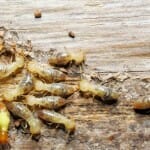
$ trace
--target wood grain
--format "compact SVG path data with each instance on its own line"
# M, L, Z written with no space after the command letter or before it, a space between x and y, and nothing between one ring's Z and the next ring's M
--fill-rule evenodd
M149 80L150 74L150 0L65 0L49 0L45 1L37 0L0 0L0 26L4 26L11 31L17 31L21 40L32 40L34 50L47 51L51 48L56 48L60 50L65 49L71 50L82 49L86 51L87 55L87 60L86 62L91 70L87 70L92 73L94 68L96 68L95 72L100 72L100 76L106 76L110 73L121 72L129 72L127 80L121 81L113 80L106 85L114 87L121 95L117 105L107 106L96 100L91 98L85 98L73 95L71 104L64 108L61 112L67 116L75 119L77 126L77 130L69 143L66 143L67 139L66 134L62 130L44 128L39 142L32 141L30 134L25 134L18 131L12 127L10 134L10 143L13 150L28 150L32 149L39 150L104 150L128 150L140 149L148 150L150 146L149 137L150 139L150 117L137 114L134 113L131 104L133 98L137 99L145 95L150 95L150 84ZM43 18L35 19L33 14L35 9L41 9ZM68 31L73 31L76 35L75 39L68 37Z
M150 22L150 2L146 0L132 0L134 1L126 0L102 0L100 1L96 0L92 1L88 0L83 1L79 0L74 1L63 0L56 2L55 0L43 1L35 0L37 1L23 0L19 1L15 0L14 1L8 0L1 0L0 3L1 8L0 11L0 20L1 24L11 30L19 32L20 36L26 39L32 40L35 47L42 50L47 51L51 48L63 49L65 47L70 50L79 49L84 49L87 53L87 63L92 67L97 67L101 72L136 71L150 71L150 28L149 30ZM35 19L33 13L35 9L41 9L42 13L42 19ZM69 31L75 32L77 38L72 39L67 36Z

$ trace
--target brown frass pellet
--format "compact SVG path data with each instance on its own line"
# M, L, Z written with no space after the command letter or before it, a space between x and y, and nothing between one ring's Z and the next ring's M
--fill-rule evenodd
M37 8L34 12L34 17L37 18L41 18L42 16L42 14L40 10L38 9Z
M71 31L69 31L68 34L69 37L74 38L75 38L75 33Z

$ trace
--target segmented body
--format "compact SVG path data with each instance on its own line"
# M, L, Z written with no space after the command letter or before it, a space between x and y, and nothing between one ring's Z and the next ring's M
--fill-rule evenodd
M56 65L61 66L66 65L71 61L71 57L67 52L61 53L63 52L54 52L49 58L49 63L52 65Z
M29 92L33 89L34 85L33 79L31 75L28 73L26 73L22 80L20 82L18 86L18 87L20 90L21 92L22 90L22 94L25 94Z
M46 64L42 64L34 61L30 61L32 62L29 62L27 68L30 72L39 77L47 81L48 82L55 82L62 81L66 80L67 77L66 74L65 74L62 72L55 69L54 69L48 65Z
M75 122L72 120L71 120L64 116L56 112L44 109L43 110L39 110L38 113L39 118L40 118L46 121L54 123L62 124L64 125L67 132L69 132L69 133L74 131L75 129Z
M66 100L61 97L57 96L50 96L40 97L36 97L31 95L27 95L26 97L25 104L32 106L37 106L50 109L55 109L60 107L66 104Z
M75 64L78 65L85 61L85 55L83 51L67 51L65 52L55 52L50 56L48 62L49 60L49 64L56 66L64 66L73 61L74 61Z
M20 82L14 89L9 89L5 91L4 92L3 96L6 101L11 101L15 100L18 96L20 96L24 94L26 94L32 90L34 86L33 80L31 75L27 73Z
M8 104L7 102L7 107L9 111L10 111L15 115L19 117L24 119L25 120L26 120L30 127L30 130L31 134L39 134L41 129L41 125L40 121L36 118L34 116L30 110L28 109L29 108L22 103L20 102L9 102Z
M23 67L24 65L24 60L23 56L17 55L16 57L16 61L13 62L9 64L0 64L0 79L2 79L8 77L14 73L19 69Z
M80 83L80 91L83 92L88 92L92 94L94 96L100 97L103 101L103 102L110 103L108 102L113 102L113 101L115 102L118 98L119 97L118 93L115 92L111 89L107 87L99 85L100 84L95 84L90 82L86 80L81 80Z
M75 92L79 89L78 85L70 85L63 83L52 83L50 84L44 83L38 80L36 80L35 83L35 90L37 91L41 91L50 93L52 95L60 96L64 97L69 96Z

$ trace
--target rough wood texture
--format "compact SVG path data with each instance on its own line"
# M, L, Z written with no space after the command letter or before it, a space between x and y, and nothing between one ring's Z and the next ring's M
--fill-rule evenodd
M61 130L49 129L45 129L39 142L32 141L29 134L25 135L13 128L11 134L11 145L13 150L26 149L40 149L77 150L106 150L104 149L112 150L119 149L123 150L130 149L143 149L148 150L150 146L150 117L135 114L131 107L130 100L133 98L137 98L143 95L150 95L149 79L145 81L145 75L150 76L150 0L67 0L55 1L57 0L42 1L38 0L34 1L28 0L0 0L0 26L4 26L13 31L17 31L22 39L31 40L36 50L41 49L39 50L47 51L51 48L63 49L64 47L70 50L79 49L84 49L87 53L87 63L90 68L97 68L97 72L136 72L131 75L133 77L137 74L141 77L138 79L129 78L123 82L113 82L117 89L121 91L121 96L119 100L119 104L115 106L104 106L97 101L92 99L74 98L72 105L66 107L63 111L65 115L70 116L76 120L77 124L77 130L72 140L69 144L66 144L66 134ZM33 13L36 8L42 9L42 18L38 19L35 19ZM75 39L68 37L68 31L73 31L76 35Z
M8 28L12 30L19 31L20 34L24 36L25 39L30 39L33 43L38 49L47 50L51 47L57 48L61 48L65 47L72 50L75 49L83 49L87 51L88 56L87 63L94 67L98 63L97 67L101 71L150 71L150 32L149 28L150 24L150 2L147 0L132 0L134 1L126 0L100 0L102 1L94 0L87 0L83 1L79 0L73 1L64 0L58 1L54 0L46 1L37 1L23 0L19 1L15 0L1 0L0 3L1 8L0 11L0 23ZM35 19L33 13L36 8L42 9L42 19ZM76 39L72 39L68 37L68 31L74 31L76 35Z

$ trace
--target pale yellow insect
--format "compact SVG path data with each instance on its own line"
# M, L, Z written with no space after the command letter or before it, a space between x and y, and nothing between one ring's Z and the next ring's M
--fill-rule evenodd
M25 99L25 104L29 105L30 106L37 106L45 108L52 109L60 108L60 107L65 105L67 102L68 101L63 98L58 96L48 96L40 97L36 97L32 95L27 95Z
M67 132L69 133L74 132L75 128L75 122L73 120L69 119L66 117L56 112L44 109L43 110L39 110L38 113L39 118L40 118L46 121L54 123L62 124L64 125Z
M118 98L119 96L120 95L111 89L107 87L99 85L100 84L95 84L86 80L81 80L80 83L80 91L83 92L87 92L93 95L93 96L97 96L101 98L104 102L116 101Z
M23 67L24 65L24 57L20 55L16 55L16 60L13 62L9 64L0 64L0 79L2 79L8 77L14 73L19 69Z
M47 92L51 94L52 95L60 96L64 97L69 96L75 92L79 89L78 85L71 85L63 83L50 83L52 84L43 83L43 82L39 80L35 80L35 89L36 91Z
M56 66L64 66L71 62L73 62L77 65L78 65L84 62L85 60L85 54L84 52L80 50L81 51L73 51L59 52L55 52L50 56L48 62L49 60L49 64Z
M48 82L55 82L67 80L67 78L66 74L51 67L47 64L43 64L35 61L30 61L27 66L28 71L37 76L47 81Z
M31 91L33 89L34 85L33 80L31 75L27 73L26 75L25 73L25 75L18 85L12 89L7 89L9 90L4 91L3 96L4 100L8 101L12 101L16 99L17 97L27 93Z
M33 113L28 109L29 108L22 103L20 102L8 102L7 105L8 110L14 114L15 115L24 119L25 120L26 120L30 127L30 130L31 134L40 134L41 130L41 123L39 119L34 117Z

